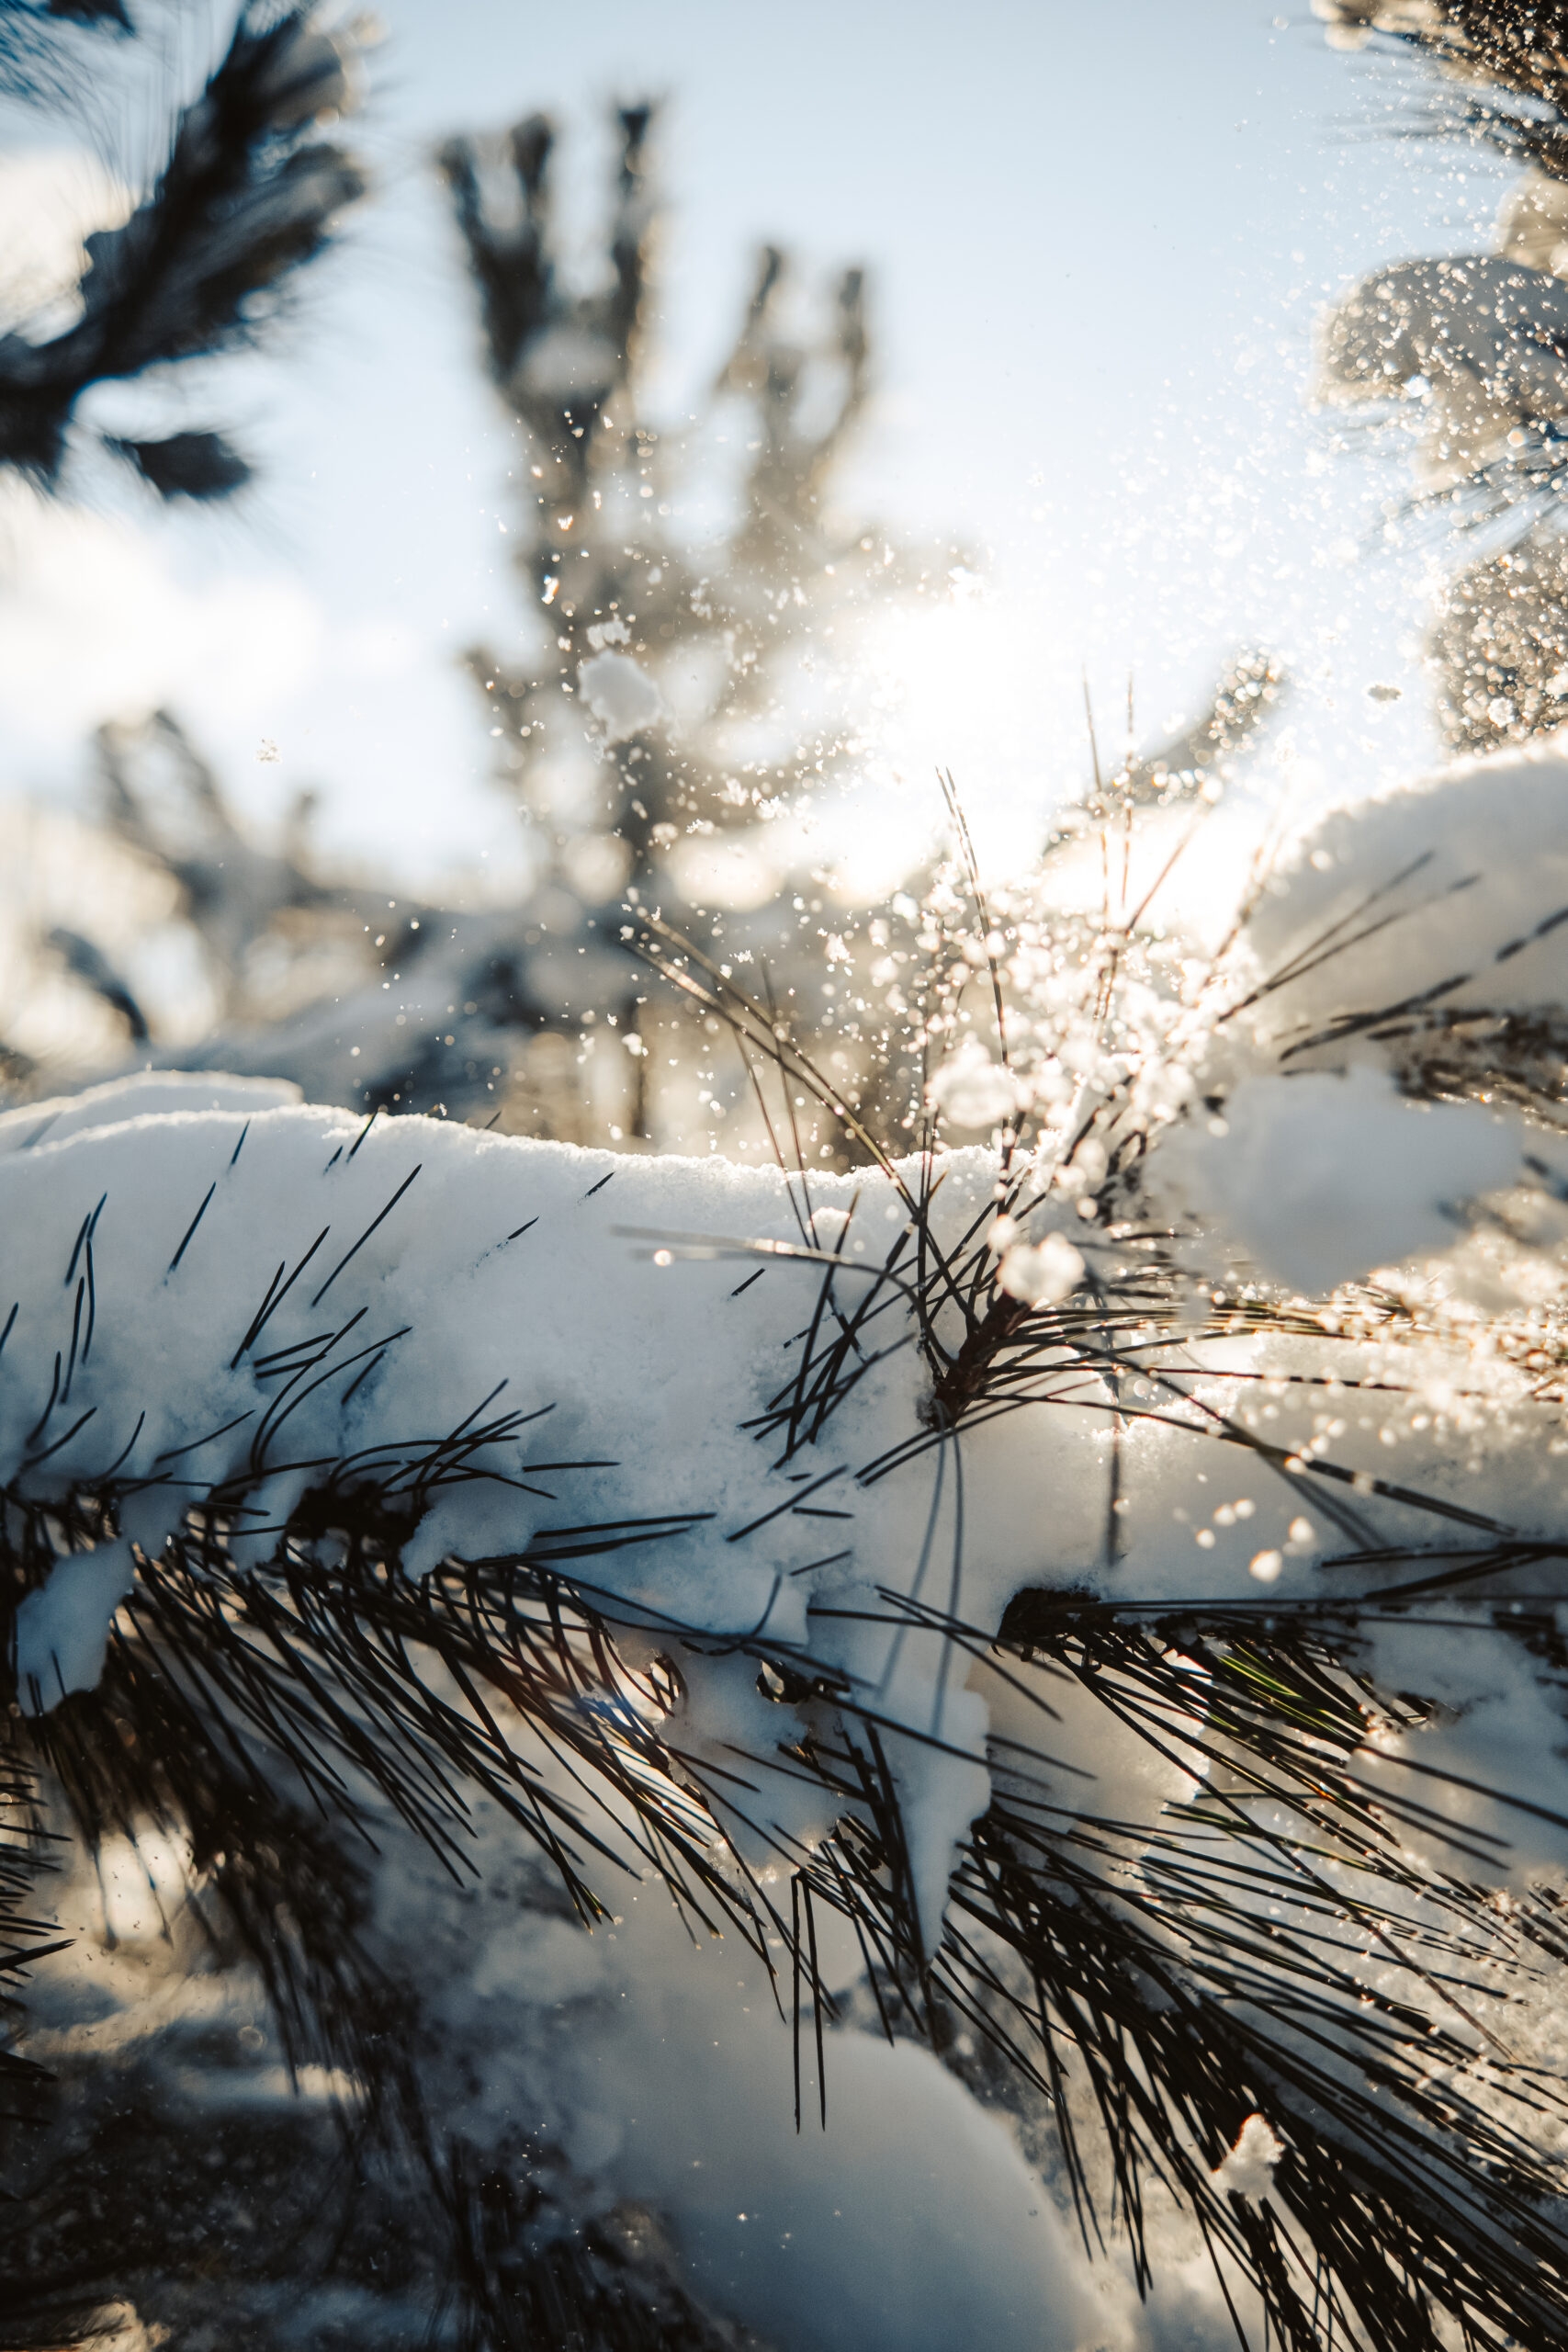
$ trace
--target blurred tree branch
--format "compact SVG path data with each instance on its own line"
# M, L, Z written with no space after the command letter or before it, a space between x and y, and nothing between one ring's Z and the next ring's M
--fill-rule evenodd
M283 301L299 271L324 250L338 217L365 192L365 175L342 145L315 134L355 103L354 35L319 29L312 7L301 5L272 21L247 6L223 59L174 126L168 158L153 186L123 225L89 235L78 290L82 314L73 326L43 342L16 332L0 338L0 461L52 488L60 480L76 403L97 382L140 378L154 368L223 353L251 342ZM220 498L248 481L250 468L216 431L186 431L164 440L108 440L164 497ZM26 12L11 7L0 18L0 52L27 53ZM113 9L61 8L60 12L115 20Z

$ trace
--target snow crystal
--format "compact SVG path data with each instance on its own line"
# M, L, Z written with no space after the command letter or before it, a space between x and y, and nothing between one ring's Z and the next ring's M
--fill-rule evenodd
M1058 1189L1070 1196L1080 1196L1093 1193L1104 1181L1108 1170L1109 1156L1104 1143L1098 1136L1090 1135L1083 1139L1068 1162L1056 1172L1055 1182Z

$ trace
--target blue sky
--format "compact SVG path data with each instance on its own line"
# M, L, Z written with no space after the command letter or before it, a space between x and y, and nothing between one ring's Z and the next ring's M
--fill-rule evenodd
M1422 615L1418 560L1365 548L1397 462L1337 454L1304 406L1314 318L1329 293L1382 259L1483 243L1502 182L1484 161L1383 135L1397 87L1386 71L1328 51L1311 17L1239 0L971 0L962 11L919 0L795 0L787 11L716 0L548 10L527 0L388 0L358 137L374 160L378 191L315 284L280 348L210 370L201 401L265 462L260 485L233 514L170 515L87 469L78 513L41 519L13 504L0 524L0 734L9 787L63 796L80 788L82 733L96 718L161 698L183 712L261 820L305 782L321 786L327 841L407 870L511 857L515 826L487 778L489 739L452 649L517 626L502 523L513 445L479 372L476 325L429 150L450 129L496 127L539 105L563 121L567 208L585 243L593 224L607 101L653 91L666 101L660 154L668 207L659 319L663 354L649 404L673 422L691 410L723 351L761 239L787 243L808 282L853 259L872 270L881 394L846 481L846 501L903 537L972 549L981 594L913 647L891 749L913 778L951 763L998 857L1083 769L1082 673L1102 711L1122 707L1129 670L1151 725L1193 703L1220 658L1244 642L1282 652L1295 684L1261 790L1359 791L1430 756L1425 693L1413 663ZM131 419L133 395L100 394L103 415ZM1366 684L1404 684L1400 703L1369 703Z

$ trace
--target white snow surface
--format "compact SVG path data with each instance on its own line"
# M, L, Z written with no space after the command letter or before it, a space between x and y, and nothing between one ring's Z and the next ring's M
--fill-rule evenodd
M469 2047L507 2054L482 2069L489 2106L460 2120L482 2140L526 2085L535 2119L567 2146L578 2172L668 2216L692 2280L714 2304L750 2324L765 2342L829 2352L940 2352L973 2341L1000 2352L1084 2352L1110 2332L1095 2323L1095 2282L1075 2237L1008 2132L924 2049L857 2031L835 2031L827 2044L828 2131L818 2123L815 2057L807 2054L804 2130L793 2130L790 2043L761 1963L730 1938L694 1947L658 1886L632 1897L614 1936L537 1916L499 1892L479 1891L457 1917L432 1866L404 1890L410 1940L437 1920L453 2028ZM505 1885L501 1870L486 1872L486 1889Z
M76 1094L23 1105L0 1114L0 1155L32 1148L45 1140L59 1144L73 1135L138 1117L172 1113L222 1112L247 1114L299 1102L300 1089L288 1080L198 1072L187 1073L149 1069L101 1082Z
M1539 1882L1544 1872L1558 1885L1568 1869L1568 1739L1558 1679L1523 1647L1489 1623L1485 1611L1457 1610L1440 1625L1385 1621L1369 1629L1369 1659L1382 1688L1416 1692L1434 1706L1433 1718L1417 1732L1380 1741L1365 1757L1367 1782L1402 1808L1402 1841L1429 1867L1517 1890ZM1559 1605L1559 1625L1568 1615Z

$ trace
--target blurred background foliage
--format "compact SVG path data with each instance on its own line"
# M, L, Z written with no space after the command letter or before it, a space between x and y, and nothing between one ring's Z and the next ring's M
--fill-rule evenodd
M956 546L935 563L845 498L844 463L875 392L874 303L861 266L802 288L781 245L768 245L703 409L671 430L648 415L661 234L658 108L643 102L613 108L611 178L592 251L572 253L558 206L558 127L536 113L502 131L453 134L427 160L430 199L449 203L476 318L473 353L513 433L505 492L513 614L502 641L470 645L461 660L489 719L495 776L527 844L518 889L451 904L321 853L312 837L318 792L299 792L275 840L259 836L177 708L126 713L96 729L95 793L78 815L10 809L8 920L0 937L0 1046L7 1085L26 1096L138 1064L289 1075L314 1099L437 1114L587 1143L766 1150L769 1136L718 1023L688 1011L637 955L638 924L657 913L793 1022L874 1131L897 1141L920 1112L929 1015L952 981L918 906L933 876L927 826L910 825L898 890L858 894L813 840L813 803L853 783L877 692L866 635L889 607L964 595L979 583ZM168 503L220 508L253 482L254 462L228 434L198 422L158 434L94 433L89 394L110 379L152 383L265 338L369 184L347 142L376 28L295 11L245 13L200 90L171 117L165 155L123 220L85 238L77 279L0 341L0 460L52 498L93 496L92 444ZM1276 695L1278 670L1251 655L1226 672L1210 711L1161 751L1126 752L1120 780L1217 777ZM18 87L57 105L87 104L94 45L135 38L120 11L69 11L55 28L22 7L9 13ZM673 516L692 483L723 515L699 540ZM804 1101L801 1148L826 1159L840 1147Z

